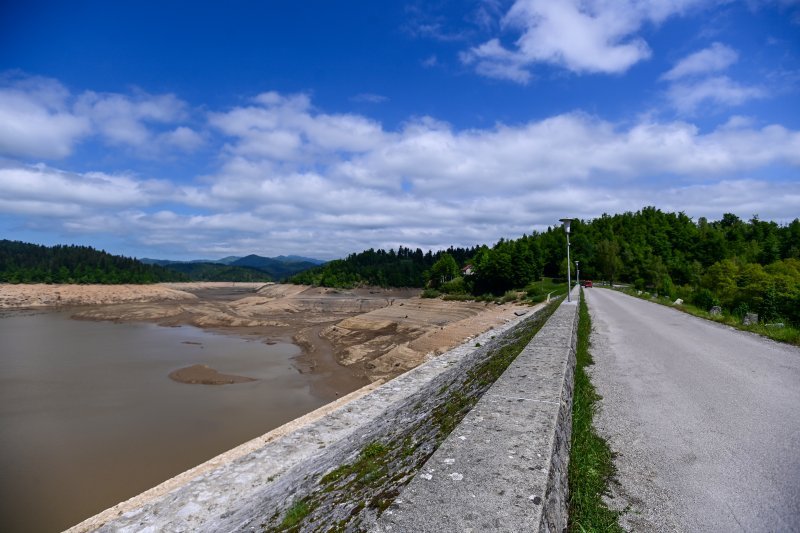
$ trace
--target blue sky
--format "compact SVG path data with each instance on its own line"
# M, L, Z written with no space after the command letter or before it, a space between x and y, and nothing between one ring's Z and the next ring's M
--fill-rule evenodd
M711 1L707 0L499 0L402 2L48 2L31 0L0 6L0 237L37 242L86 244L137 257L189 258L247 254L275 255L296 253L328 259L370 247L475 245L543 229L565 216L587 218L649 206L717 219L726 212L787 222L800 215L800 1L792 0Z

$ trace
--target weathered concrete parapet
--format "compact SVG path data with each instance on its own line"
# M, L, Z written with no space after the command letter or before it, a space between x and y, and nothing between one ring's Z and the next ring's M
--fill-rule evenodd
M563 302L553 316L444 442L380 518L376 530L381 532L496 531L520 531L563 532L567 525L567 472L571 431L571 417L577 329L577 304Z

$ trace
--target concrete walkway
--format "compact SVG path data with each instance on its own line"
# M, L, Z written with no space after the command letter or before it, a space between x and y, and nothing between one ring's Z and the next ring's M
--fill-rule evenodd
M443 443L380 519L376 531L420 532L467 531L563 531L567 526L566 500L574 367L574 345L577 328L577 290L571 303L564 301L548 321Z

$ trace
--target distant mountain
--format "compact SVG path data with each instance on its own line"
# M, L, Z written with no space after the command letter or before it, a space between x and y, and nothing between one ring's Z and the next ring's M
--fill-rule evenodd
M202 262L219 263L228 265L241 258L240 256L228 256L215 261L196 261L198 262Z
M155 259L151 258L141 258L139 261L146 264L150 264L162 266L173 264L198 263L208 264L217 264L228 265L241 258L238 256L229 256L218 260L206 259L198 259L182 261L176 260Z
M315 267L319 265L319 263L303 260L292 261L287 258L268 258L252 254L233 261L230 266L248 267L258 269L268 273L277 279L282 279Z
M182 261L146 258L139 259L142 263L160 266L188 275L192 280L201 281L258 281L281 280L323 264L326 261L294 255L270 258L252 254L244 257L230 256L215 260L207 260L203 259Z
M326 261L302 256L292 255L286 256L282 255L273 258L273 259L286 262L307 262L312 263L316 265L321 265L326 263Z
M259 281L266 282L271 281L276 278L270 274L260 269L216 263L194 261L192 262L173 262L163 265L163 268L183 274L193 281L220 281L243 282L255 282Z

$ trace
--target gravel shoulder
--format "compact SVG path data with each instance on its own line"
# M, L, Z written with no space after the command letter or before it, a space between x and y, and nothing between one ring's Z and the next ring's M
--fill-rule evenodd
M589 374L602 399L595 423L600 434L607 439L616 456L614 462L618 472L609 503L613 508L625 510L619 523L628 531L800 531L800 421L800 350L613 291L595 288L585 291L594 327L591 349L595 363Z

